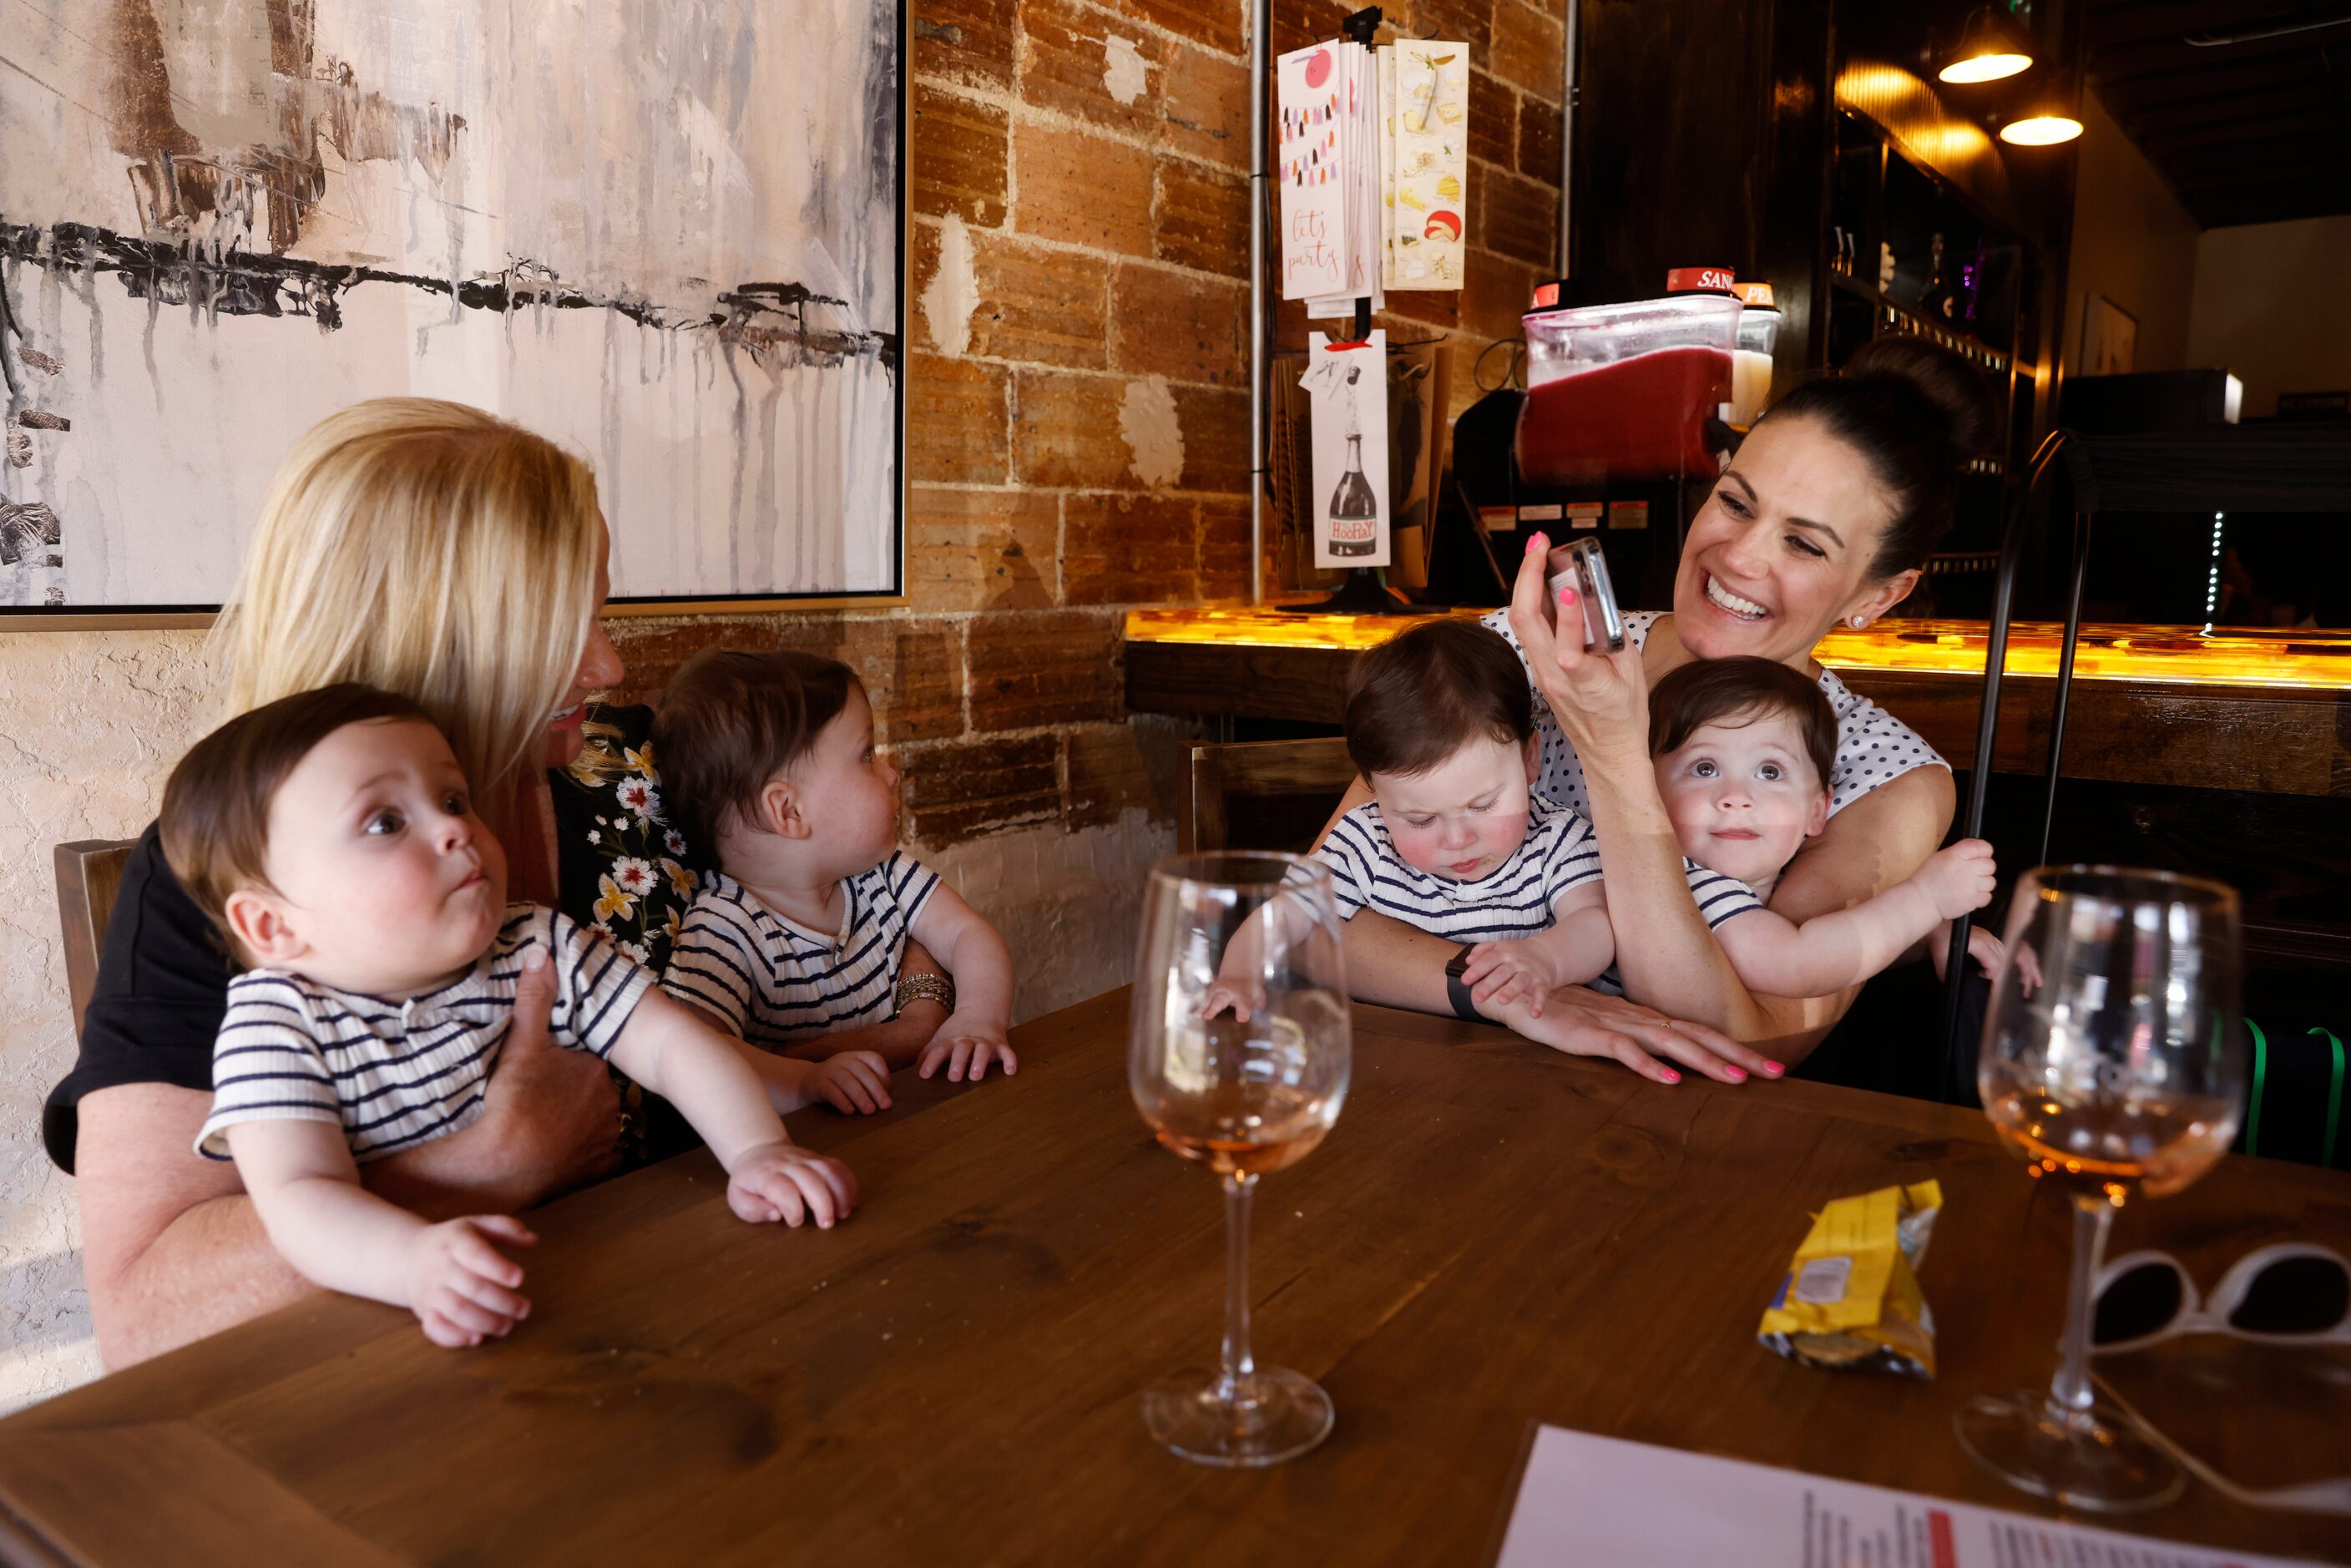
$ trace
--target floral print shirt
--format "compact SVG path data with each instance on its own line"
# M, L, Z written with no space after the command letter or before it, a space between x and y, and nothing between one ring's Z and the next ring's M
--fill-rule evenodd
M705 863L679 831L664 819L656 756L650 737L654 715L650 707L597 706L587 714L587 747L579 765L549 773L558 842L558 877L564 914L613 940L622 952L659 975L668 965L672 946ZM694 1146L695 1137L674 1109L615 1071L624 1104L623 1159L630 1167Z

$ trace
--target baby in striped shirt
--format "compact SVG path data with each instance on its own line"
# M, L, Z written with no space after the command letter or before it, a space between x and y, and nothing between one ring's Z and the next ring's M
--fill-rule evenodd
M845 1166L793 1145L777 1113L806 1102L806 1093L767 1089L736 1044L658 991L649 972L559 913L507 903L504 852L473 810L465 779L442 733L413 702L348 683L287 698L232 719L194 746L171 775L161 812L160 837L172 870L247 969L232 981L214 1057L214 1107L198 1137L200 1153L232 1158L275 1247L303 1275L328 1288L410 1308L434 1343L459 1347L505 1334L529 1312L520 1270L497 1245L529 1246L535 1235L514 1218L482 1214L431 1224L364 1189L360 1166L458 1130L481 1115L486 1080L511 1024L520 973L552 962L556 989L549 1030L556 1043L594 1052L677 1105L727 1169L729 1207L745 1221L831 1224L854 1208L856 1184ZM799 1088L823 1092L812 1070Z
M663 983L671 993L764 1051L825 1059L871 1044L893 1065L913 1064L925 1079L944 1068L950 1081L980 1080L992 1061L1010 1075L1019 1064L1007 1038L1014 992L1011 958L1001 936L951 887L897 848L897 771L875 757L873 709L854 671L840 661L787 650L706 652L687 664L664 694L654 735L671 814L697 842L714 847L721 870L705 876L678 930ZM888 1025L910 996L930 996L950 1013L927 1040L912 1040ZM910 936L946 968L950 979L900 974Z

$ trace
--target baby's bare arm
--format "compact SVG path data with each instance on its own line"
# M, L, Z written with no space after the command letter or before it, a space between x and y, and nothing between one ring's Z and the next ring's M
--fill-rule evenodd
M1760 994L1789 998L1825 996L1858 985L1889 967L1942 920L1928 894L1913 881L1906 881L1851 908L1819 915L1798 925L1766 907L1737 915L1717 929L1716 936L1744 985Z
M1010 951L999 933L954 889L941 883L933 892L910 928L913 936L933 953L953 979L956 995L956 1016L992 1025L999 1030L1008 1026L1013 1006L1014 977Z
M327 1288L396 1305L408 1305L408 1250L426 1222L363 1188L340 1124L321 1121L273 1120L235 1124L226 1133L238 1171L273 1245L302 1275Z
M1477 944L1461 977L1471 988L1472 1000L1482 1007L1526 999L1534 1016L1541 1017L1547 995L1562 987L1584 984L1603 973L1614 960L1614 945L1601 881L1594 877L1568 890L1552 902L1553 925L1526 937Z
M611 1051L613 1063L638 1083L673 1102L730 1172L745 1150L772 1142L790 1142L770 1102L769 1089L747 1058L757 1051L713 1026L708 1015L653 988L645 992L623 1026ZM796 1082L811 1071L810 1064L757 1053Z

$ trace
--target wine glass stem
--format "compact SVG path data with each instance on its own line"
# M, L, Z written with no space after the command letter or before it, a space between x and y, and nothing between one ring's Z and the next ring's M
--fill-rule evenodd
M1228 1260L1225 1328L1218 1394L1228 1404L1238 1400L1242 1385L1255 1371L1249 1347L1249 1317L1248 1282L1249 1232L1251 1201L1258 1179L1254 1174L1236 1173L1223 1176L1228 1220Z
M2101 1197L2074 1197L2074 1237L2066 1326L2062 1346L2062 1362L2051 1386L2050 1415L2070 1429L2084 1430L2095 1424L2090 1411L2095 1397L2088 1369L2094 1308L2093 1291L2096 1273L2101 1267L2114 1208Z

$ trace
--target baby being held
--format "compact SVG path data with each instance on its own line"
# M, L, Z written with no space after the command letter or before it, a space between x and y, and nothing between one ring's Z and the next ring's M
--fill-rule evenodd
M834 659L782 650L708 652L687 664L664 694L654 736L671 810L697 842L713 847L722 871L705 879L674 942L664 987L764 1051L824 1057L851 1048L896 1012L904 950L911 936L949 972L949 1018L910 1055L924 1078L945 1067L951 1081L981 1079L991 1061L1011 1074L1018 1063L1007 1039L1014 990L1010 956L1000 936L956 891L897 848L897 772L875 756L872 708L853 670Z
M455 1347L505 1333L528 1312L520 1270L493 1244L530 1245L533 1233L508 1216L473 1216L433 1225L362 1188L359 1166L457 1131L481 1115L486 1082L511 1026L521 972L552 963L555 995L549 1031L557 1044L593 1051L677 1105L729 1172L728 1204L745 1221L832 1224L854 1207L856 1184L843 1165L794 1146L740 1049L654 988L651 973L560 913L506 902L506 856L473 810L466 780L441 731L407 698L349 683L287 698L232 719L193 747L168 781L159 830L171 867L247 969L232 982L214 1057L214 1105L197 1143L208 1157L232 1158L275 1247L303 1275L328 1288L410 1308L434 1343Z
M1856 905L1797 923L1764 906L1779 876L1804 842L1826 825L1838 731L1834 713L1818 685L1796 669L1758 657L1697 661L1668 673L1650 692L1651 753L1657 783L1701 911L1742 982L1758 994L1801 998L1823 996L1861 984L1959 917L1991 902L1996 873L1990 844L1969 839L1938 851L1907 879ZM1598 955L1587 943L1552 939L1489 947L1472 956L1466 978L1503 1001L1520 988L1587 979ZM1980 928L1970 935L1970 951L1988 971L1996 968L2002 950L1996 937Z

